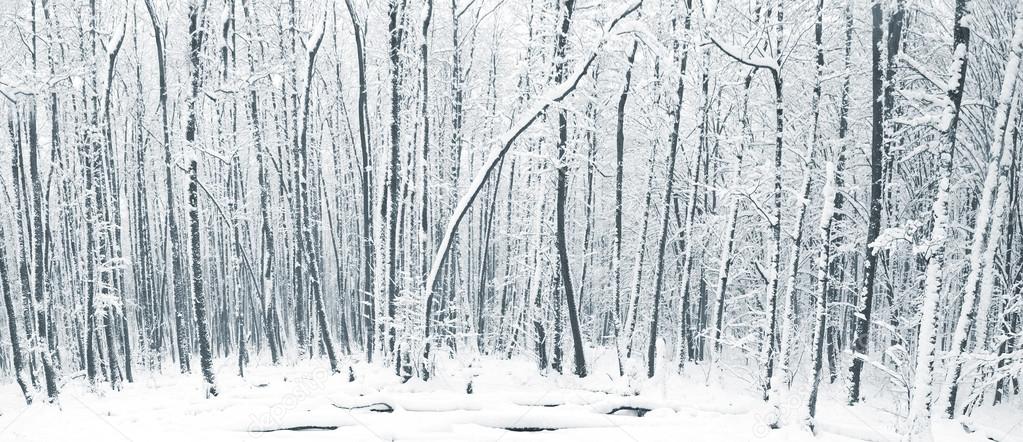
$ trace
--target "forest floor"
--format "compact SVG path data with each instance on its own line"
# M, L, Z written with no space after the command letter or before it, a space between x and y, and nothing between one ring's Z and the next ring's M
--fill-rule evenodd
M342 373L330 377L325 360L304 361L292 366L250 367L241 379L232 360L219 360L217 378L219 397L205 399L199 373L180 375L169 365L162 374L136 373L136 381L115 392L105 385L91 391L80 376L63 386L59 403L26 406L13 382L0 386L0 440L206 441L317 440L371 441L383 440L490 441L542 440L551 441L853 441L899 441L892 400L874 400L852 407L844 406L844 390L839 384L823 386L816 438L802 424L806 391L797 384L779 406L782 428L768 429L769 409L739 372L710 376L711 371L695 365L682 375L660 376L638 382L619 377L613 357L598 358L587 379L556 375L540 376L531 360L476 360L471 363L448 360L440 368L441 375L425 383L415 378L403 384L389 369L363 364L353 365L355 381L350 383L346 365ZM972 424L973 432L968 434L958 423L942 420L934 430L935 441L980 441L1023 442L1023 414L1019 403L977 410ZM471 380L472 394L466 391Z

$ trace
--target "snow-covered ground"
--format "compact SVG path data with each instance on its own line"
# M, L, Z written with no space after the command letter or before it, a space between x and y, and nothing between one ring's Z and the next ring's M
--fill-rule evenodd
M440 376L426 383L415 379L403 384L389 369L363 364L354 364L355 382L349 382L347 373L330 376L324 360L312 360L289 366L248 368L245 378L238 377L233 360L218 361L218 398L204 398L199 374L181 375L168 368L160 375L138 372L136 382L115 393L104 386L90 392L80 377L64 385L59 405L38 403L27 408L13 383L0 387L0 440L208 441L327 440L362 441L390 440L479 441L553 440L564 441L710 441L739 440L898 441L896 418L888 403L867 403L850 408L843 404L844 392L838 384L824 387L816 437L800 424L805 399L798 384L779 406L783 427L769 430L769 410L745 381L709 374L704 367L692 367L683 374L635 382L615 376L617 369L604 358L586 379L556 375L540 376L531 360L478 360L471 364L449 361L441 365ZM936 441L1023 441L1023 415L1012 405L977 411L972 435L953 423L938 423L935 429ZM471 380L472 394L466 391Z

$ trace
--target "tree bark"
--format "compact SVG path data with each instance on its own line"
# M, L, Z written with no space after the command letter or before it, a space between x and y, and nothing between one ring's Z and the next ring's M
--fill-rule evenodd
M852 349L854 355L850 371L849 397L847 402L851 405L861 400L861 379L864 360L869 349L870 329L878 261L878 256L869 245L877 239L880 230L883 194L883 152L884 148L883 91L883 71L881 57L883 11L880 2L874 2L871 8L872 25L872 116L870 200L865 254L864 277L860 290L855 319L855 336Z
M625 129L625 111L631 85L633 67L638 46L638 41L634 41L631 49L627 58L628 65L617 107L615 195L615 205L614 218L615 222L613 267L614 279L614 325L613 329L616 348L618 356L619 375L625 375L621 360L619 337L621 330L621 266L623 235L623 189L624 167Z
M10 280L6 263L6 242L2 228L0 228L0 288L2 292L9 336L12 352L12 364L15 378L25 398L26 404L31 405L34 398L24 374L25 368L24 354L21 348L21 338L18 331L16 315L11 294Z
M647 353L647 378L651 378L655 375L658 326L660 305L662 297L662 291L664 259L673 192L675 166L680 136L681 111L684 104L685 83L688 57L688 43L680 50L680 43L677 39L674 44L675 55L679 58L679 74L676 92L676 101L670 112L672 124L668 142L669 148L667 163L666 182L662 206L663 217L657 242L657 251L654 270L655 279L653 305ZM685 0L684 5L679 5L685 8L684 27L684 32L688 33L691 28L692 0Z
M185 301L187 288L183 265L183 257L176 215L173 181L171 147L170 122L168 116L168 90L166 72L165 30L160 23L152 0L146 0L146 5L154 30L158 66L159 102L164 151L165 182L167 201L167 222L172 264L170 282L173 291L166 291L171 303L175 309L175 332L180 373L190 372L190 352L184 320Z
M931 407L933 391L933 376L936 348L936 330L939 318L938 303L941 290L945 280L945 251L951 229L948 212L948 201L950 194L954 151L956 142L956 132L967 71L968 52L971 32L962 22L966 12L966 0L957 0L953 38L954 44L947 92L947 103L941 120L940 171L937 193L934 198L931 211L932 225L924 291L921 309L921 318L914 374L910 394L909 422L906 430L909 435L930 434Z

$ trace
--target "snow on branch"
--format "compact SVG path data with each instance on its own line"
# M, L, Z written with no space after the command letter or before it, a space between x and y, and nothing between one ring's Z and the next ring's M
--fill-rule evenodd
M921 63L911 56L905 53L899 53L898 57L901 62L914 71L924 79L942 91L948 90L949 86L947 82L941 79L922 65Z
M741 56L741 49L732 46L726 43L719 42L716 38L711 37L710 42L731 58L740 63L751 67L767 69L776 74L781 69L775 60L768 57L761 56L755 57L745 57Z
M469 189L460 199L447 224L443 238L433 259L426 283L425 288L430 294L427 298L427 305L432 301L432 295L437 277L449 253L450 242L461 221L500 161L505 155L518 137L529 128L534 121L539 118L550 105L561 101L574 91L585 76L598 53L616 25L641 6L642 0L627 5L603 30L603 36L589 53L586 58L568 79L560 84L552 87L538 98L526 113L505 132L491 142L498 145L488 156L483 168L475 176Z

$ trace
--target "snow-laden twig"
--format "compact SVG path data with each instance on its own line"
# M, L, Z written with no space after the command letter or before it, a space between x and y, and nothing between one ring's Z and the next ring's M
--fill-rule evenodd
M726 43L719 42L716 38L711 37L710 42L731 58L740 63L751 67L767 69L774 73L778 72L780 68L776 61L768 57L761 56L753 57L744 57L741 55L741 49L732 46Z
M939 89L943 91L949 88L948 82L939 78L927 69L913 57L901 51L898 56L900 62L904 63L908 67L919 74L923 78Z

